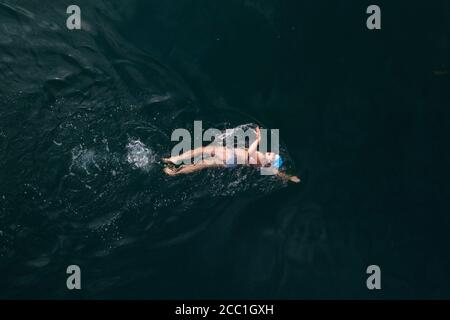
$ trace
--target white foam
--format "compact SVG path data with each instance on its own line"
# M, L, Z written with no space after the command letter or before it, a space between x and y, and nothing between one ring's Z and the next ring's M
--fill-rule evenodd
M126 147L128 151L127 156L127 161L135 167L138 168L146 168L155 161L156 157L152 151L143 143L139 140L131 140Z

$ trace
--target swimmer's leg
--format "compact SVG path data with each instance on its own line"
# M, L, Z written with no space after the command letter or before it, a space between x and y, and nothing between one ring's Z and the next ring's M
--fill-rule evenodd
M190 159L194 157L196 157L202 154L203 150L203 147L200 147L193 150L191 150L184 152L184 153L177 156L173 156L169 158L163 158L162 161L166 163L169 163L178 164L185 160Z
M162 161L166 163L169 163L178 164L185 160L197 157L203 154L209 154L214 153L215 149L215 147L211 146L207 146L205 147L200 147L193 150L187 151L180 155L168 158L163 158Z
M183 165L178 168L170 168L166 167L162 170L168 175L173 176L180 174L186 174L198 171L207 168L217 167L221 167L225 166L223 164L219 164L215 161L211 160L203 160L195 164L193 164Z

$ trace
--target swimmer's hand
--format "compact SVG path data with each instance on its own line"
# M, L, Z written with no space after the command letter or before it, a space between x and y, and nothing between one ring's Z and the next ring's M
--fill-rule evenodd
M282 179L286 181L289 181L295 183L300 183L301 181L299 177L293 175L289 175L285 173L281 172L278 171L277 175Z
M255 130L256 132L256 140L259 142L261 139L260 130L259 125L258 128L257 126Z

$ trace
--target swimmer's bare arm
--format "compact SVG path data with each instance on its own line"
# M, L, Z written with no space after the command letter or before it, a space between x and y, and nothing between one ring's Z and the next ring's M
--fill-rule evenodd
M269 171L267 172L270 173L271 171L272 175L275 175L281 179L285 181L289 181L291 182L298 183L301 181L300 178L294 175L290 175L280 171L274 168L264 168Z
M279 171L277 172L277 176L286 181L294 182L295 183L299 183L301 181L300 178L294 175L290 175Z
M253 157L252 156L255 152L257 149L258 145L260 141L260 130L258 126L256 129L256 139L249 147L248 152L249 156Z

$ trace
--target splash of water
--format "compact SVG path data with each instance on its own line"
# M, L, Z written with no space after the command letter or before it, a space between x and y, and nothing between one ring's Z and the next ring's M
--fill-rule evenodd
M127 162L137 168L148 168L151 164L155 162L157 156L148 147L138 139L136 140L132 140L126 145L127 151Z
M229 137L236 134L239 130L241 130L245 132L250 129L254 131L257 126L256 124L250 123L246 123L248 124L243 124L231 129L228 129L222 133L216 136L214 140L211 144L213 145L217 145L224 146L226 142Z

